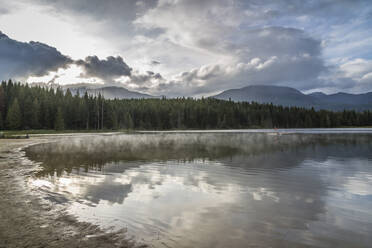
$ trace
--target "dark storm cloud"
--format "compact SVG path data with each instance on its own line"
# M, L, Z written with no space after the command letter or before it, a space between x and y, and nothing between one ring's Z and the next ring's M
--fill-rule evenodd
M82 77L89 78L95 77L102 79L106 83L110 83L120 82L120 77L126 76L127 78L126 82L131 84L135 84L139 87L146 87L146 85L151 86L154 81L164 81L164 78L158 73L151 71L141 72L137 70L134 70L125 63L122 57L119 56L115 57L111 56L104 59L100 59L96 56L90 56L85 58L85 60L78 60L74 62L76 64L82 67L83 71Z
M82 76L87 78L94 77L100 78L109 81L122 76L130 76L132 69L124 61L122 57L118 56L116 57L110 56L105 59L100 59L96 56L89 56L82 60L77 60L75 63L83 68L84 72Z
M140 85L150 84L154 80L163 80L163 77L158 73L150 71L143 73L134 70L126 64L121 56L114 57L110 56L105 59L101 59L96 56L89 56L82 60L73 60L62 54L54 48L42 43L36 42L23 43L9 38L8 36L0 32L0 70L1 80L5 80L10 78L25 79L30 76L42 76L46 75L51 71L56 71L60 68L65 68L71 64L75 64L82 68L83 71L80 77L89 78L100 78L106 83L112 83L117 79L123 76L127 76L131 82ZM60 77L56 74L48 83L52 83Z
M158 79L162 79L162 76L158 73L153 72L151 71L147 71L147 74L153 78Z
M30 43L21 42L11 39L0 31L0 71L1 79L16 78L24 78L28 76L41 76L46 74L50 71L56 71L58 68L65 67L73 61L70 58L62 54L55 48L39 42L28 42Z
M142 73L138 72L134 73L130 76L131 83L137 84L138 86L145 87L144 85L150 84L150 87L153 81L163 81L164 79L161 75L161 74L150 71L145 72L147 73Z

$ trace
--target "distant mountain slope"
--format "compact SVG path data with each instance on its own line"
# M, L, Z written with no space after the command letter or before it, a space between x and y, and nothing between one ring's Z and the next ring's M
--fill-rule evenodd
M214 98L225 100L242 101L252 101L262 103L272 103L277 105L294 106L306 106L310 104L315 104L314 98L310 96L305 95L299 91L295 89L289 87L269 86L249 86L239 89L235 89L227 90L223 92L218 95L214 96Z
M364 94L356 94L340 93L329 95L320 92L316 92L308 95L304 94L297 90L289 87L275 86L269 86L249 86L239 89L235 89L227 90L213 97L219 99L225 100L242 101L264 103L273 103L274 105L293 106L304 107L309 108L334 110L353 109L360 111L363 110L372 109L372 92Z
M112 86L103 86L105 87L94 85L95 86L87 85L70 85L62 87L66 90L70 88L71 94L75 94L79 91L79 95L84 95L86 91L89 95L92 95L100 93L107 99L133 99L154 98L159 98L159 97L133 91L129 91L128 89L122 87Z
M372 102L372 92L368 92L370 93L361 94L357 94L339 93L328 95L325 94L321 95L316 95L315 97L323 102L331 103L356 104L371 104Z

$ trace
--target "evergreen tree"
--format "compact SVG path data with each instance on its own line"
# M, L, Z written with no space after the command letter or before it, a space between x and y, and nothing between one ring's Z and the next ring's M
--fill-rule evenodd
M108 126L112 129L117 130L118 128L118 123L117 114L115 112L111 112L110 115L109 122L110 120L110 126Z
M40 110L40 106L38 100L36 99L35 98L32 104L32 111L30 123L32 128L35 129L36 129L40 128L39 115Z
M30 129L32 126L32 122L34 111L31 96L27 96L23 101L23 107L21 108L23 113L23 123L22 128L25 129Z
M5 106L6 100L6 96L4 91L4 87L5 85L3 82L2 85L0 87L0 111L1 113L5 113L5 109L6 105Z
M8 111L6 121L7 128L12 130L19 129L20 129L22 124L22 120L20 108L17 97L15 98Z
M54 129L59 131L60 130L64 130L64 121L62 111L60 107L58 107L55 118L54 127Z
M124 120L124 127L127 129L133 129L134 127L133 119L132 118L129 112L126 112Z
M100 95L90 95L86 92L82 98L78 95L73 96L69 90L64 93L62 89L51 89L39 87L30 87L26 84L15 83L10 80L9 82L2 82L0 88L0 119L4 120L1 127L9 129L31 128L54 129L95 129L102 128L115 129L119 128L132 129L182 129L253 128L272 127L283 128L359 126L372 126L372 114L370 110L362 112L347 110L336 112L295 107L275 106L271 104L261 104L255 103L226 101L210 98L195 99L191 98L164 99L105 99Z
M4 129L3 116L2 118L3 115L1 111L0 114L0 130Z

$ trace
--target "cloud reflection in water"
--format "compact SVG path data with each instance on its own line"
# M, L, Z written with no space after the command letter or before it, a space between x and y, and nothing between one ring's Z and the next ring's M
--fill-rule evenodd
M69 211L82 220L87 220L108 227L122 228L128 226L130 233L156 246L162 247L162 242L173 247L244 247L248 244L259 246L285 247L292 246L300 247L311 246L366 247L372 240L369 234L372 230L372 215L369 210L372 206L372 166L372 140L370 135L355 134L343 135L306 135L296 134L273 137L262 134L189 134L182 136L178 134L155 135L146 134L107 137L32 147L26 153L33 160L43 163L44 170L38 176L53 183L52 191L65 195L70 199ZM100 156L94 157L98 150Z

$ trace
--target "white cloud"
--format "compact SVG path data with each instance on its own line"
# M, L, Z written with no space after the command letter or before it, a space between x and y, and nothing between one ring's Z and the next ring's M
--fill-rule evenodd
M351 60L341 65L340 64L340 69L344 74L346 77L350 77L356 79L361 79L366 75L372 72L372 60L367 60L359 58L356 59L352 60Z
M235 50L235 58L222 63L214 63L207 65L203 65L194 69L180 73L166 83L158 85L157 89L161 94L180 95L206 95L230 88L240 88L248 85L261 84L287 85L300 89L308 89L310 79L313 86L322 82L317 79L323 73L327 71L320 56L320 42L309 37L302 31L297 29L287 28L272 27L270 28L256 29L245 33L248 36L239 42L239 49ZM230 45L232 51L237 43Z
M39 76L32 76L28 77L26 82L29 83L50 83L63 85L74 84L88 83L93 84L104 84L104 81L101 79L96 77L92 77L86 78L81 76L84 72L82 68L81 67L74 64L70 65L68 66L70 67L65 68L61 68L56 71L57 72L52 71L47 74L43 76L37 77Z
M371 77L364 63L355 63L357 58L368 61L371 48L371 30L369 23L372 7L369 1L360 0L350 1L337 1L333 0L302 2L283 0L256 1L230 0L162 0L136 1L107 0L103 2L99 0L23 0L11 2L0 0L0 30L14 38L21 41L37 40L57 48L61 53L69 56L76 60L91 56L103 58L110 56L122 56L136 75L129 79L110 78L138 88L144 87L148 92L161 92L180 95L192 95L209 94L222 89L235 88L252 84L270 84L290 86L303 90L329 88L352 91L363 90L358 85L363 84L366 90ZM147 71L162 74L162 80L149 77ZM162 62L156 65L149 62L154 60Z

